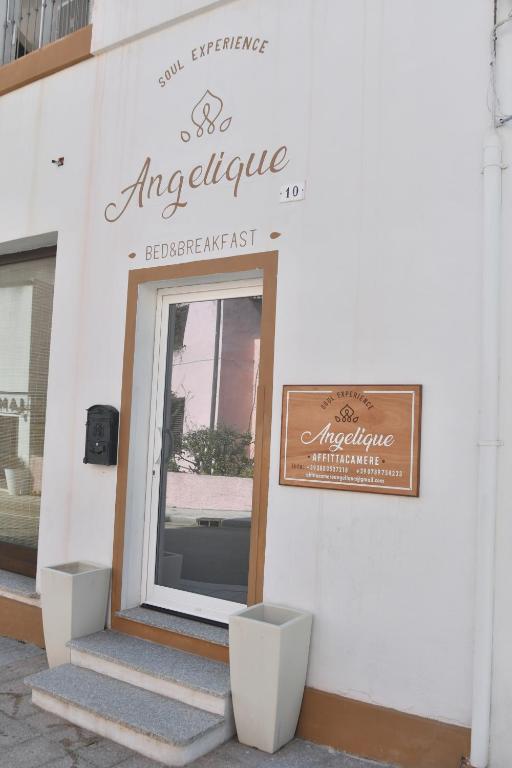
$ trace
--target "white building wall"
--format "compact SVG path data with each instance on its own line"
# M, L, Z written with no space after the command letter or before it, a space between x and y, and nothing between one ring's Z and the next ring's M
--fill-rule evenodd
M44 233L58 233L58 255L55 280L58 287L54 300L45 446L45 479L41 510L39 549L39 566L69 559L72 483L72 468L76 458L72 449L73 443L76 388L81 345L78 330L78 311L82 298L81 280L87 243L87 191L90 181L91 143L94 114L92 108L95 96L95 66L90 64L63 71L57 75L3 96L0 100L0 164L3 180L0 209L0 237L3 253L18 249L16 242L10 247L4 243L21 239L19 249L48 245L56 240L54 235L40 237ZM61 174L50 160L65 155L68 161Z
M264 598L314 610L315 622L308 685L440 720L469 725L471 694L481 216L481 142L487 124L488 34L491 23L490 3L392 0L239 0L218 4L146 36L132 1L120 26L118 1L96 0L93 18L95 50L118 46L78 66L0 98L0 167L8 183L0 187L0 242L51 231L59 232L42 508L39 565L78 557L111 562L116 470L82 465L85 409L97 401L119 406L128 269L161 264L144 260L147 244L254 228L254 246L223 253L279 250L279 270L271 466ZM281 385L291 383L421 383L424 387L420 499L278 486ZM289 166L280 173L243 181L236 200L229 185L187 191L188 205L167 222L160 217L164 198L130 209L113 225L103 218L104 207L135 179L146 155L161 173L206 161L213 150L240 155L288 146ZM233 122L224 135L184 143L179 141L192 107L207 87L222 97ZM207 39L252 33L270 41L264 55L230 52L191 63L190 50ZM280 185L306 179L305 201L279 205ZM162 26L166 7L179 14L200 4L155 2L149 26ZM157 77L180 56L186 68L162 89ZM127 45L117 45L120 35L140 36ZM66 164L58 170L49 161L63 154Z

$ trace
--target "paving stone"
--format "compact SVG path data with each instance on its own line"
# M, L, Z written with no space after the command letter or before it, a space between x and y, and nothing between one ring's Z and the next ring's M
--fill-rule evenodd
M92 745L77 750L76 754L84 759L97 768L112 768L128 758L134 756L134 752L123 746L105 739L101 739Z
M30 693L13 693L2 691L0 691L0 711L11 717L23 719L27 717L33 713L33 707Z
M190 764L190 768L393 768L382 764L357 758L323 747L318 746L301 740L294 740L272 756L255 749L244 746L235 741L231 741L209 754Z
M52 726L61 726L64 722L61 718L54 714L40 709L37 707L33 707L33 713L24 721L36 729L41 735L46 736L47 729Z
M60 743L64 748L76 750L80 748L96 744L100 739L100 737L73 724L64 722L61 719L59 722L47 725L43 730L39 730L42 736L48 740ZM29 721L33 724L32 720Z
M7 665L0 667L0 687L3 683L30 675L47 668L47 660L45 652L41 652L41 654L25 657ZM22 664L22 672L20 675L20 664Z
M119 764L119 768L165 768L164 764L159 763L139 755L136 755Z
M11 665L29 657L39 656L43 655L43 651L35 646L24 644L9 638L2 638L2 641L0 645L0 667Z
M34 708L37 711L27 718L26 722L45 738L51 741L55 741L61 743L64 747L76 749L94 744L103 740L98 735L70 723L65 722L60 718L48 712Z
M31 699L31 693L29 688L19 678L3 684L0 689L0 711L8 715L17 719L23 719L33 714L34 710Z
M27 726L21 721L17 721L0 712L0 747L9 747L13 745L27 741L33 738L34 734L31 728Z
M5 766L5 768L38 768L48 764L53 765L56 760L65 758L68 756L64 748L41 737L38 737L29 741L18 744L3 752L0 766Z
M52 761L41 768L94 768L94 766L90 763L75 754L70 754L65 757L56 761Z

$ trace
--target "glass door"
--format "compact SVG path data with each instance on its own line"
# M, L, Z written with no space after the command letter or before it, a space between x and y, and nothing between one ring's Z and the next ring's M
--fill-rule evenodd
M158 293L154 360L152 416L148 473L143 594L146 603L219 621L227 621L229 614L246 604L250 548L257 390L259 369L262 284L260 279L221 285L204 285L189 289L163 289Z

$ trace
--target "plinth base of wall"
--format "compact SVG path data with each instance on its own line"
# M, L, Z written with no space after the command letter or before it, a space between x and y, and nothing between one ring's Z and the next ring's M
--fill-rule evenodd
M41 607L18 599L0 596L0 635L9 637L44 648L44 640Z
M471 729L448 724L313 689L306 688L299 722L297 736L321 744L328 745L351 754L393 764L405 768L455 768L460 765L461 758L469 754Z

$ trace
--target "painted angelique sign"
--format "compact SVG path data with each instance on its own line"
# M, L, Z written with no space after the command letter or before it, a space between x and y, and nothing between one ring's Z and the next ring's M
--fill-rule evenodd
M204 154L199 143L197 149L197 159L188 167L180 162L179 147L211 136L220 141L235 122L232 112L227 113L223 98L208 88L184 112L184 124L174 142L175 146L172 153L174 161L163 167L156 167L150 155L143 158L136 176L128 181L104 208L104 219L110 223L118 222L128 209L142 209L148 201L161 198L161 217L165 220L171 219L181 210L187 207L195 190L221 184L230 186L234 199L240 195L244 185L252 178L281 173L289 164L288 149L285 144L271 148L261 147L245 153L220 149ZM265 52L258 37L258 47L249 50ZM165 76L160 76L159 81L162 87L167 84ZM180 62L180 68L176 67L175 75L185 68ZM192 50L192 61L196 60ZM243 41L240 47L243 51Z

